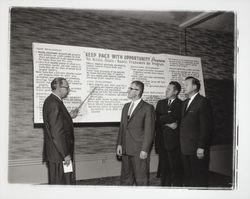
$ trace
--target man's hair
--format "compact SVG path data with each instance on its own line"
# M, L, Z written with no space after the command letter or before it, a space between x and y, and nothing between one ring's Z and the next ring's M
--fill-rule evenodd
M52 91L56 90L58 84L60 87L63 83L63 80L67 81L65 80L67 79L60 77L56 78L51 82L51 89Z
M144 89L144 83L140 81L136 81L138 80L132 82L132 84L134 84L139 87L140 91L139 96L141 97L143 93Z
M197 78L190 76L186 77L185 80L187 80L191 79L192 80L192 84L195 85L196 85L197 89L196 88L197 93L200 89L200 82Z

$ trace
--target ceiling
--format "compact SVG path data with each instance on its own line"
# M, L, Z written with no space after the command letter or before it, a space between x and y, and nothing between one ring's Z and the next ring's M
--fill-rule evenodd
M169 24L173 24L185 28L201 28L218 31L229 32L233 32L234 28L235 14L232 12L204 12L182 11L148 11L116 10L99 10L98 12L105 14L128 17L133 18L165 23Z

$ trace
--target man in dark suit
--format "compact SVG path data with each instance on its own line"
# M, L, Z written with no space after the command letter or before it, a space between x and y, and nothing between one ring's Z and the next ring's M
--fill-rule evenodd
M73 161L74 145L74 132L72 118L75 118L77 116L78 110L76 109L70 113L67 110L63 103L62 99L66 98L70 91L68 83L66 79L62 78L55 78L51 83L52 92L46 99L43 106L44 135L44 149L43 153L44 157L44 161L46 161L48 167L49 177L49 184L74 184L75 179L74 166L73 167L73 172L64 173L63 166L63 160L66 165L70 165Z
M181 159L180 147L179 132L179 128L181 116L181 111L182 101L177 97L181 90L181 87L179 83L175 81L171 81L168 86L166 92L166 99L161 100L157 103L156 110L156 141L155 139L156 148L158 148L159 158L159 165L161 181L161 186L182 186L182 177L183 171Z
M181 151L183 155L183 162L185 178L184 182L185 186L200 187L208 187L208 174L209 154L210 140L213 129L213 124L212 109L209 100L199 94L200 86L199 80L193 77L187 77L184 84L185 86L185 94L189 97L184 103L182 110L182 116L180 128L180 133Z
M149 153L154 139L155 117L154 107L141 99L144 89L144 84L139 81L133 81L130 86L128 90L128 98L132 100L130 103L125 104L122 110L122 113L119 131L117 143L117 155L122 157L121 181L121 185L133 185L134 183L137 185L148 185L149 177Z

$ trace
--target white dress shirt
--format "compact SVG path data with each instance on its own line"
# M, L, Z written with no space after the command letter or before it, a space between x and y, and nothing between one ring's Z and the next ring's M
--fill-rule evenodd
M134 103L133 107L130 113L130 117L131 116L133 112L139 103L140 103L141 99L141 98L137 100L131 102L131 103L129 108L129 110L132 105L132 103ZM128 111L128 113L129 113L129 112Z
M172 99L168 99L168 105L170 106L176 98ZM170 102L169 103L169 101L170 101Z
M187 109L195 97L198 93L198 92L194 94L190 99L186 108Z

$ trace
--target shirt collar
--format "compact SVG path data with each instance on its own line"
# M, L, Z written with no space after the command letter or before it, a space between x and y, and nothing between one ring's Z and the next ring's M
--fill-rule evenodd
M134 105L138 105L142 99L140 98L134 101L131 102L134 102Z
M63 100L57 95L53 92L51 93L58 98L58 100L59 98L61 102Z
M170 100L171 103L170 104L177 98L173 98L173 99L168 99L168 102Z
M191 102L195 97L198 93L199 92L195 93L192 97L190 97L189 103L191 103Z

